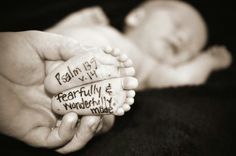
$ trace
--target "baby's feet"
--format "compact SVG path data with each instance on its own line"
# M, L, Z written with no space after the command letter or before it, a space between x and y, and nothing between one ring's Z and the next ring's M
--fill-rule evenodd
M134 90L138 85L137 79L133 78L135 71L132 65L132 61L125 55L120 53L119 49L113 49L109 47L102 49L89 47L91 48L84 49L88 51L83 55L74 57L59 66L48 75L45 80L45 88L50 92L57 95L53 97L52 104L53 111L59 114L64 114L71 111L77 112L80 115L94 115L107 114L122 115L130 109L130 105L134 102L133 98L135 94Z
M222 69L224 69L230 66L232 62L232 57L230 53L227 49L226 47L222 46L215 46L211 47L211 48L207 50L207 54L209 54L212 59L215 66L215 70Z
M123 113L130 110L130 105L132 105L134 101L135 92L133 89L137 88L138 83L136 79L132 77L127 77L123 78L116 78L88 84L68 90L57 95L53 97L52 102L52 108L55 113L62 115L72 111L77 113L80 115L91 115L112 114L120 116L125 114Z
M120 53L119 49L113 49L109 47L102 49L101 48L83 47L86 52L84 55L76 56L70 59L66 62L61 65L54 70L46 77L45 82L45 86L47 90L51 93L56 94L65 90L86 84L103 80L114 78L125 77L130 76L134 76L135 71L132 65L132 61L125 55Z

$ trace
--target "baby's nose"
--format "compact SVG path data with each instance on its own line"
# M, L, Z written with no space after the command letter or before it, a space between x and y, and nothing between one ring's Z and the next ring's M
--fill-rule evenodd
M188 42L190 39L190 35L186 32L181 31L177 31L176 33L169 38L168 39L168 40L172 46L175 50L173 51L177 52L182 49L184 49L184 48L188 43Z
M179 42L179 45L182 46L186 45L188 41L190 38L190 32L189 32L186 30L182 30L177 33L177 37Z

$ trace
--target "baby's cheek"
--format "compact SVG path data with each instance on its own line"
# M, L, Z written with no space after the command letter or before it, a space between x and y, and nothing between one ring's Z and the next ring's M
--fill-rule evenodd
M149 50L152 55L153 56L158 60L164 62L169 58L172 57L173 53L173 50L168 44L161 40L157 40L153 42L151 47L153 47Z

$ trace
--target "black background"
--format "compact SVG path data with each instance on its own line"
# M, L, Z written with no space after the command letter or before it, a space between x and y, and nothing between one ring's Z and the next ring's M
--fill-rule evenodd
M136 101L131 111L122 117L118 117L115 125L109 133L95 138L83 150L70 154L73 155L83 155L87 156L98 155L116 155L125 156L133 155L182 156L230 156L235 154L233 145L235 128L236 98L236 75L235 62L229 69L213 73L205 85L194 87L186 87L166 89L161 90L157 89L137 93ZM133 8L142 2L141 0L128 0L124 1L106 0L99 1L89 0L47 0L15 1L10 0L6 1L1 1L0 10L0 31L43 30L52 25L68 14L84 7L98 5L102 6L109 17L112 25L122 31L124 16ZM201 13L207 22L209 29L209 40L208 45L218 44L219 45L223 44L227 46L233 56L235 57L235 21L236 19L235 8L232 1L227 0L221 1L211 0L188 0L187 2L196 7ZM0 155L56 155L58 154L50 150L32 148L14 139L0 135Z

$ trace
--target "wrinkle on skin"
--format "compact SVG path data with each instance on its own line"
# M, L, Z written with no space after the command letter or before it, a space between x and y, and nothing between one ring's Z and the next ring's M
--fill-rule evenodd
M27 41L25 36L20 36L21 33L1 33L1 39L0 47L3 47L4 51L8 51L6 52L2 52L2 56L0 58L0 69L1 75L5 75L3 76L10 81L20 85L29 86L33 84L39 84L43 83L43 77L45 77L44 72L43 73L45 67L44 66L43 62L37 53L31 53L31 51L35 51L35 50L28 41ZM14 45L10 44L10 43L14 42L15 44ZM20 47L24 45L24 47L20 48ZM23 60L27 60L27 64L25 61ZM17 77L15 76L17 73Z

